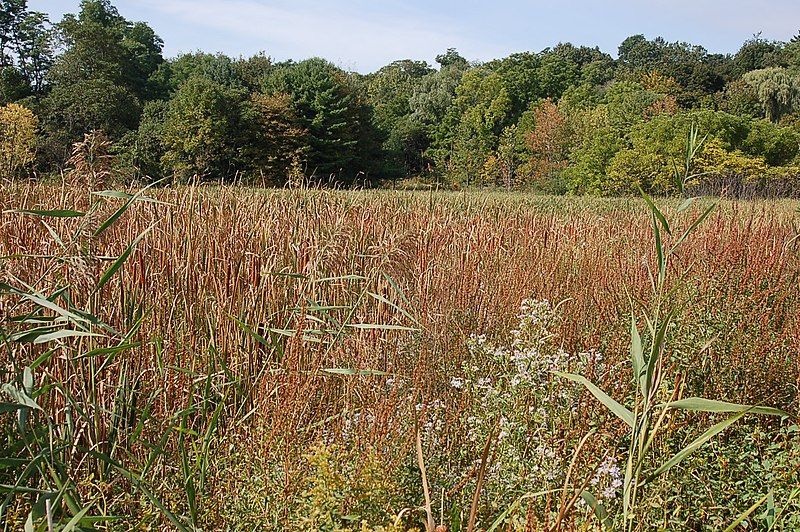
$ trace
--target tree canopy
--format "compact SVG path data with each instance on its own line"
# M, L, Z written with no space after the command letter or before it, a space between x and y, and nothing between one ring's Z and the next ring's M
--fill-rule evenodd
M224 180L279 185L301 178L320 183L360 186L413 177L437 186L497 186L577 193L625 193L640 187L661 193L672 193L670 176L681 156L687 130L695 124L706 138L708 176L745 176L745 157L772 178L790 180L800 176L800 42L796 36L787 42L769 41L757 34L746 40L735 54L716 54L696 44L634 35L621 42L616 59L598 48L562 42L540 51L524 51L483 63L472 62L452 47L437 55L435 64L409 58L397 60L367 75L349 72L321 58L277 62L264 53L245 58L197 52L164 59L162 40L146 22L128 20L109 0L82 0L78 11L53 24L45 14L29 10L26 0L9 0L0 4L0 104L9 118L34 127L32 141L26 133L17 153L34 154L12 172L42 175L62 169L74 146L89 132L102 132L114 148L120 175L133 179Z

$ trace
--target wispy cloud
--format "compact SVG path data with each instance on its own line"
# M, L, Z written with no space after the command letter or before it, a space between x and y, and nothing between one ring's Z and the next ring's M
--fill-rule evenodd
M246 41L273 55L296 58L323 56L346 67L365 71L374 69L392 60L410 57L431 60L434 54L454 45L472 57L480 57L498 51L465 37L454 25L445 20L431 18L399 3L377 3L358 5L351 2L344 8L337 3L314 0L278 1L244 0L141 0L141 4L188 25L198 26L217 33L213 40L218 43L224 33L230 37L232 50L241 50L241 42Z

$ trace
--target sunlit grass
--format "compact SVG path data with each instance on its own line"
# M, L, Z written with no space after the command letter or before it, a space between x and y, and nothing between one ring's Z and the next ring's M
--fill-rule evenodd
M24 367L31 367L35 400L45 411L32 416L74 447L59 450L55 475L30 476L6 498L1 521L26 520L39 491L59 493L57 477L76 500L73 508L60 497L62 525L86 508L89 516L124 514L121 530L144 523L212 529L232 525L244 529L312 526L301 513L317 500L341 501L324 517L337 522L354 510L372 526L421 522L422 489L416 464L414 422L427 423L433 404L442 426L424 442L434 509L453 528L467 519L484 441L470 441L461 424L474 399L452 383L474 359L468 338L479 333L498 343L515 329L522 300L550 300L560 311L549 342L568 353L602 352L605 368L592 381L622 402L636 393L628 370L631 300L648 301L655 264L648 207L641 199L533 196L519 193L284 190L186 187L146 191L156 201L136 202L100 235L95 230L126 201L118 198L99 198L76 186L16 184L0 191L0 280L20 291L32 288L109 326L104 337L65 337L37 345L9 338L36 307L11 293L0 296L4 335L1 382L24 385ZM798 411L800 259L795 223L798 201L723 201L673 256L665 285L678 309L664 368L677 377L665 391ZM604 421L592 448L622 439L624 432L587 396L564 428L578 437ZM477 521L482 528L511 507L524 523L531 498L517 505L519 485L499 490L502 472L489 470L486 488L499 497L482 503ZM22 467L51 445L44 429L32 444L6 447L0 484L15 485ZM666 459L700 433L693 427L710 419L672 416L655 452ZM767 493L755 489L733 496L720 489L707 519L733 518ZM744 431L764 430L765 436L750 446L755 454L790 448L795 438L785 425L758 421ZM774 451L772 488L779 491L796 479L797 454ZM705 200L678 214L679 200L658 200L679 234L710 204ZM91 211L86 218L50 218L12 213L11 209ZM359 462L362 456L370 471L347 473L371 485L349 485L329 469ZM665 476L653 491L658 497L687 491L679 473ZM665 505L674 527L698 502L685 496ZM742 470L726 470L712 446L710 474L743 483ZM18 432L14 413L2 413L6 441ZM139 236L140 240L112 276L103 277ZM377 507L359 498L380 491ZM539 524L545 528L546 508L537 506ZM571 517L591 523L588 512ZM481 369L494 367L478 356ZM122 345L113 355L103 350Z

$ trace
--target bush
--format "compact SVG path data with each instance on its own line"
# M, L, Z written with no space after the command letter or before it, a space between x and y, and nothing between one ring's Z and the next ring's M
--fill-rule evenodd
M0 108L0 178L7 179L14 179L21 176L35 159L36 133L38 121L32 111L20 105L12 103Z
M398 495L400 488L384 466L374 449L367 451L366 455L336 446L319 445L313 448L306 458L311 469L306 482L306 488L298 500L293 523L297 530L308 530L344 532L363 530L400 531L393 523L402 508ZM367 529L368 525L375 526L380 523L386 525Z
M761 157L751 157L739 151L727 151L719 139L710 139L698 155L696 162L698 171L705 175L704 180L709 181L720 179L734 178L743 182L752 181L760 178L766 173L767 169L766 161Z
M639 186L646 191L658 194L664 194L674 191L674 174L671 161L662 153L639 146L633 149L627 149L619 152L610 163L607 174L607 179L603 186L603 192L611 194L627 194L636 193Z

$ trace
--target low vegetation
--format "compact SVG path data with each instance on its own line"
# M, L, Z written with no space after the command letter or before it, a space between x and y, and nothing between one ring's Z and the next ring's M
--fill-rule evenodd
M69 185L16 184L0 192L2 444L0 448L0 520L7 528L58 529L198 529L395 530L444 526L449 530L725 529L793 530L800 526L800 432L797 428L799 363L797 203L790 201L658 201L658 210L641 199L564 198L497 193L389 192L181 187L130 194L91 189L76 180Z

